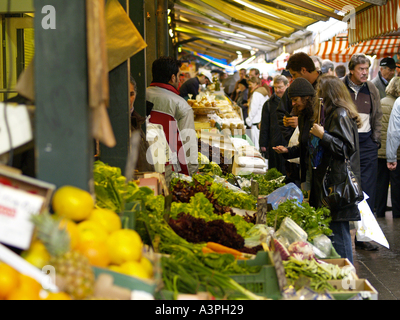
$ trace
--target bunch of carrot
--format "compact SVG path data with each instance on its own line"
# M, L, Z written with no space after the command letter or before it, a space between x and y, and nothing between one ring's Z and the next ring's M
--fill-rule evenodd
M202 252L205 253L215 253L226 254L230 254L234 255L236 259L247 259L244 253L241 252L237 250L220 244L213 242L207 242L206 246L202 248Z

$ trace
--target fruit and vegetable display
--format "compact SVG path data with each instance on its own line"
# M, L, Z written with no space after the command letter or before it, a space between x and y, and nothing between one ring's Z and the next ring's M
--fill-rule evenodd
M118 169L97 160L94 164L94 195L73 186L63 186L54 191L50 210L32 216L35 232L29 249L22 252L21 257L39 270L47 265L55 267L58 293L43 289L37 281L18 272L5 263L0 263L0 299L58 300L63 299L130 299L130 293L138 284L150 286L149 292L157 299L174 299L183 294L195 295L205 292L214 299L240 299L261 300L282 297L283 292L279 290L275 263L281 263L288 286L299 288L306 286L316 292L336 291L329 281L349 278L352 274L349 270L320 260L322 250L328 255L335 252L327 236L331 235L329 212L326 208L315 209L307 204L288 199L266 214L266 224L256 224L255 214L251 218L247 211L256 212L258 200L245 188L229 187L229 182L237 179L230 174L224 175L214 166L204 165L205 172L188 177L174 176L168 189L157 195L148 187L140 187L135 180L128 181ZM274 169L261 176L253 174L249 178L259 182L260 194L273 192L284 185L281 173ZM172 199L169 209L165 210L166 197L164 193L168 193ZM270 286L275 288L276 294L260 290ZM126 214L134 220L134 229L127 223ZM254 282L265 278L269 281L260 286ZM278 252L281 262L274 262L274 252ZM245 214L236 214L236 210L243 210Z

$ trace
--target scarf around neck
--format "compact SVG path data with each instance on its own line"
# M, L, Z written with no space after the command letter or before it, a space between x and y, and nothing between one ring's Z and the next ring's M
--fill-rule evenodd
M173 86L169 84L154 82L153 81L150 85L150 86L159 87L170 91L178 95L179 95L179 91Z

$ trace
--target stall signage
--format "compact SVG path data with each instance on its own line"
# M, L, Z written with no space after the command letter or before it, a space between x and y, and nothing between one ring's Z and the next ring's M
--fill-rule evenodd
M0 185L0 242L24 250L29 248L34 229L34 225L30 220L31 215L40 213L42 207L45 199L43 197L4 185Z

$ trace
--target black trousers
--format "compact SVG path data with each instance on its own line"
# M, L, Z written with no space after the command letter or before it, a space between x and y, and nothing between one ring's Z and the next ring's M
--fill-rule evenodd
M376 196L375 206L376 210L376 217L385 217L387 202L389 182L391 186L391 192L392 212L394 218L400 218L400 169L398 166L395 171L390 171L387 167L387 159L378 159L378 166L377 173L378 177L377 181Z
M372 141L371 133L360 133L359 136L360 160L361 186L363 190L369 197L367 201L372 211L374 211L376 194L377 184L377 178L378 156L378 147L376 143Z

